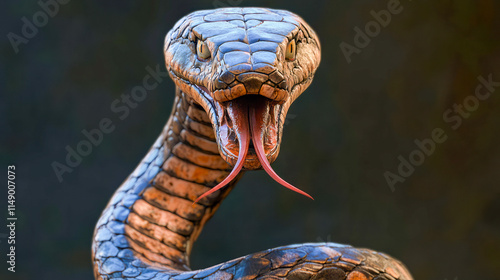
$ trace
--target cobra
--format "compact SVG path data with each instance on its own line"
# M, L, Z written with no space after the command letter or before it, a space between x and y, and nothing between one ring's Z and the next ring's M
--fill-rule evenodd
M193 12L177 22L166 37L164 50L167 69L176 86L174 105L166 126L145 157L114 194L97 223L92 246L95 279L369 279L413 279L403 264L383 253L334 243L313 243L284 246L248 255L204 269L189 270L189 256L195 242L205 224L215 212L245 170L263 169L282 185L304 195L310 196L281 179L269 166L278 156L286 114L290 106L309 85L320 62L320 45L317 35L303 19L289 11L258 8L225 8Z

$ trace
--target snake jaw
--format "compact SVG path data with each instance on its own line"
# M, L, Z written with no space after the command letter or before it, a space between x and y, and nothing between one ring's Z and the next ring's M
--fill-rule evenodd
M243 94L238 97L225 101L220 101L216 100L214 92L209 90L204 84L197 84L182 78L181 74L173 69L169 69L170 75L180 89L188 94L194 102L202 106L211 120L221 157L232 166L236 166L240 153L240 133L241 129L238 123L238 119L245 119L248 125L249 119L248 113L241 113L242 105L251 107L255 106L260 107L263 114L260 127L262 138L263 149L267 162L271 163L275 161L279 153L284 120L290 105L297 90L303 90L302 82L290 88L290 92L287 91L285 99L279 98L273 100L264 96L251 92L243 91ZM254 143L250 140L250 145L244 161L242 169L249 170L255 170L264 168L257 154ZM309 81L305 81L305 88Z
M279 148L278 134L280 130L278 125L279 123L279 105L265 98L250 95L222 103L214 102L216 108L219 115L219 132L217 137L221 154L226 161L233 163L233 168L229 175L220 183L196 199L194 203L229 184L239 173L243 168L248 169L263 169L277 182L289 189L313 199L310 195L290 184L277 175L269 164L276 159Z
M240 141L241 143L241 135L247 133L251 136L249 129L249 109L257 105L264 108L265 116L262 120L261 127L261 135L263 140L265 153L269 161L273 162L277 157L279 150L281 135L281 129L279 117L276 113L281 106L266 98L257 96L246 96L222 103L214 102L218 118L218 124L215 126L218 128L217 139L220 153L224 160L234 166L235 166L241 152ZM254 170L262 168L253 143L250 141L250 146L246 155L243 168L246 170Z

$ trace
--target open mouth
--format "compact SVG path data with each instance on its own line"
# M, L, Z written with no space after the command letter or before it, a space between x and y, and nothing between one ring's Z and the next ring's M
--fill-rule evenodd
M228 162L234 166L241 155L242 149L246 149L246 155L244 159L243 168L247 170L253 170L261 168L261 163L258 158L258 150L262 147L262 152L270 163L276 159L279 145L279 112L282 106L274 101L264 97L256 95L246 95L226 102L220 103L216 102L216 106L219 114L219 128L218 139L223 158ZM242 147L241 142L248 138L248 147ZM257 147L255 140L259 140L263 143ZM251 117L252 112L258 115L256 119Z
M216 113L217 119L218 127L217 139L221 155L225 161L234 166L229 175L219 184L199 197L195 202L208 195L222 188L232 181L242 169L251 170L263 168L275 181L288 188L312 199L310 195L293 186L282 179L275 173L270 164L276 159L279 148L280 126L281 122L280 120L282 105L281 103L259 95L246 95L224 102L219 102L213 101L205 88L201 88Z

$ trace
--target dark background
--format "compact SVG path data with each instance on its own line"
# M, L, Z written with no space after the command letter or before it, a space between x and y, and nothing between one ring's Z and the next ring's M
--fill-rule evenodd
M322 44L322 62L312 85L291 107L280 155L274 167L285 179L313 195L317 200L311 201L280 186L261 171L247 174L206 227L192 253L192 268L201 268L243 255L276 246L303 242L332 241L384 251L402 260L417 279L499 279L500 253L500 150L499 146L500 126L500 87L487 99L454 131L443 119L443 113L474 93L480 75L500 82L500 3L493 0L433 1L401 0L403 12L392 16L391 23L348 63L338 46L342 42L353 44L356 26L363 28L372 18L369 11L386 9L388 1L256 1L242 0L240 6L261 6L285 9L298 13L317 31ZM94 225L112 193L133 169L159 134L169 115L174 95L174 84L167 78L122 122L110 108L112 101L142 82L146 66L163 65L162 45L165 35L178 19L192 11L232 2L222 1L70 1L26 44L21 44L16 55L6 36L10 32L20 35L23 15L30 19L40 8L35 1L3 1L1 9L2 61L0 66L1 92L0 101L1 169L13 163L17 168L17 265L15 274L7 272L5 235L0 235L0 279L92 279L90 249ZM97 128L100 120L107 117L117 126L72 173L63 174L63 182L59 183L50 164L55 161L64 163L67 145L74 148L84 137L80 130ZM400 155L406 158L416 147L413 140L429 138L434 128L442 128L448 136L414 173L391 191L384 177L386 171L397 173ZM7 187L3 177L0 199L2 218L5 213ZM1 225L0 234L8 233Z

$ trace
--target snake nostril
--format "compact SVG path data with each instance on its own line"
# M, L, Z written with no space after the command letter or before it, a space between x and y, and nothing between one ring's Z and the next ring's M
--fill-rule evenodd
M219 79L225 83L228 84L232 83L235 79L235 75L229 71L225 71L220 75Z
M216 79L214 83L215 89L212 90L220 89L224 89L228 87L228 85L219 79Z
M288 87L286 80L284 80L278 84L278 87L283 89L287 89Z

